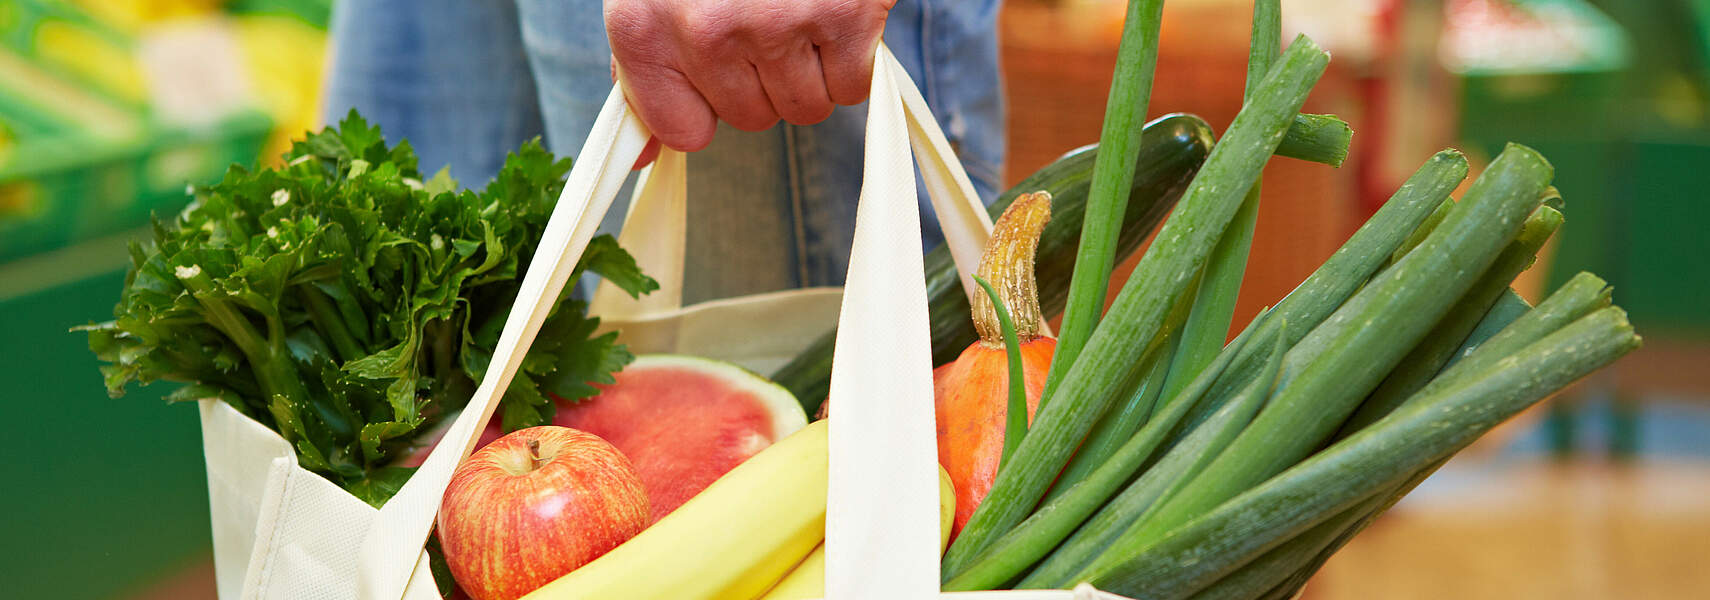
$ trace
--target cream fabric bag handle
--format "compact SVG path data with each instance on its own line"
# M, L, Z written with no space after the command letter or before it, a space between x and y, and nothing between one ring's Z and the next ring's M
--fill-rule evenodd
M659 282L660 289L636 299L606 281L599 284L589 307L589 312L606 320L631 318L643 315L672 312L682 307L682 289L687 235L686 155L661 145L657 158L639 174L618 241L635 259L641 270Z
M816 340L837 319L843 291L838 287L817 287L783 290L699 302L690 306L682 306L687 225L686 156L664 148L653 165L642 172L618 241L635 258L641 269L659 282L659 290L636 299L605 281L596 289L589 311L600 319L600 332L619 331L621 341L637 354L680 354L708 357L732 362L758 373L773 373Z
M937 492L929 336L913 171L905 158L910 138L922 137L922 167L945 223L946 240L964 273L972 273L984 240L990 226L969 182L906 75L882 44L876 52L863 187L841 320L863 325L841 329L831 383L833 396L865 399L844 404L831 430L831 494L828 510L828 591L832 598L907 598L934 596L938 587ZM373 518L358 554L358 597L383 600L402 597L412 581L431 578L417 560L454 467L467 456L576 263L649 134L627 109L620 89L614 88L569 178L503 330L490 367L473 398L410 481ZM905 111L904 104L918 105L919 111Z
M456 466L472 451L479 433L493 413L534 338L611 203L649 136L644 126L626 107L620 89L614 87L567 181L503 329L488 370L471 400L411 479L379 511L368 527L358 554L357 595L361 599L390 600L402 597L412 578L432 578L413 558L420 552L433 525L440 500Z

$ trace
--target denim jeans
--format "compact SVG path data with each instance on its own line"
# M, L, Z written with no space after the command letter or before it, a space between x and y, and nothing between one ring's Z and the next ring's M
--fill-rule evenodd
M333 53L325 106L329 122L354 107L393 138L409 138L428 173L446 164L465 186L479 187L496 173L506 152L541 134L552 151L565 156L579 150L610 88L609 49L598 0L346 0L336 4L332 29ZM689 157L689 227L683 301L689 302L798 287L841 284L847 268L861 174L865 105L838 107L826 121L809 127L781 124L763 132L741 132L722 124L708 148ZM996 20L999 0L900 0L888 16L884 39L921 90L982 198L989 203L1001 187L1005 135L1004 106L997 61ZM923 188L920 194L926 248L941 240ZM620 224L628 196L623 194L602 226L612 232Z

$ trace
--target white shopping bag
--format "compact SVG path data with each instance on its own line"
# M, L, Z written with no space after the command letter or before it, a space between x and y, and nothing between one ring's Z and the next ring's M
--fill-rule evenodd
M682 283L685 259L686 217L686 157L680 152L662 148L654 164L642 172L618 241L636 260L639 268L659 282L659 289L636 299L609 282L599 285L588 310L601 319L600 331L618 331L622 341L634 353L694 355L729 361L758 373L771 373L804 350L836 322L842 295L841 287L821 287L796 289L709 301L682 307Z
M684 183L683 155L665 151L639 188L621 241L662 284L660 292L636 301L611 288L598 291L591 307L637 351L690 353L722 358L765 372L787 360L837 320L862 326L839 328L830 395L840 401L830 431L830 476L827 524L827 598L935 598L939 583L937 476L930 347L915 181L908 157L912 147L967 291L991 222L913 83L883 45L876 55L866 140L864 179L846 288L796 290L681 306ZM530 345L649 135L614 87L569 177L498 342L491 366L472 399L408 483L380 510L370 507L330 482L298 466L290 446L279 435L217 400L201 402L220 596L226 598L426 600L438 596L422 549L454 467L468 456ZM1013 598L1070 598L1070 592L1006 592ZM1107 597L1083 588L1074 598Z

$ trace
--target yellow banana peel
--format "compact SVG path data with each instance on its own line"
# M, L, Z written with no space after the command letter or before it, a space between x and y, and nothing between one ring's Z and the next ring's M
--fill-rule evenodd
M736 467L687 503L612 551L525 596L529 600L668 598L675 600L757 598L800 562L823 539L827 481L827 424L820 420L778 442Z
M823 542L759 600L806 600L824 597L825 571L825 552ZM949 474L940 466L941 534L941 553L947 544L955 511L955 495Z

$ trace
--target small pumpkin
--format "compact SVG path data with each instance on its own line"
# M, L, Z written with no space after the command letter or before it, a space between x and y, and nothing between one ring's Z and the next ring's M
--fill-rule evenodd
M996 310L987 295L978 292L971 297L972 317L980 338L963 351L956 360L934 369L938 459L949 475L957 496L951 539L959 533L993 485L1003 449L1009 398L1009 367L1007 350ZM1044 191L1021 195L997 220L981 259L978 274L992 285L1010 313L1019 344L1029 423L1035 413L1057 341L1046 334L1038 300L1034 264L1040 233L1050 218L1051 195Z

